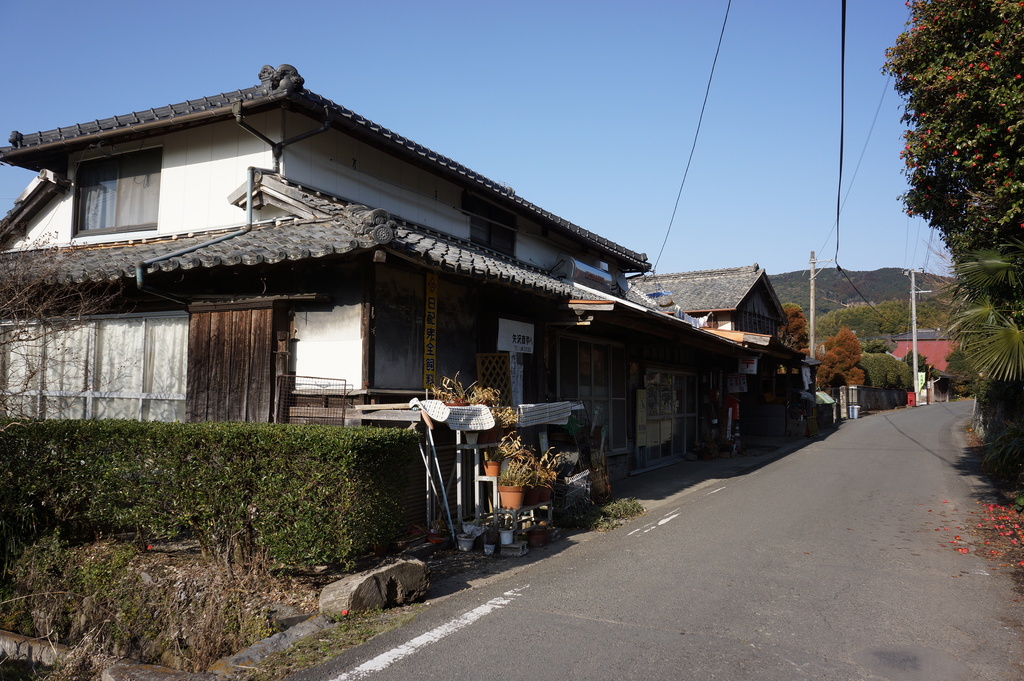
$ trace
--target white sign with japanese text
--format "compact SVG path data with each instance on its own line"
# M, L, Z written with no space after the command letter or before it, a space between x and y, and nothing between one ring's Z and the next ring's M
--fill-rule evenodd
M532 354L534 350L534 324L498 318L498 329L497 350L515 353L523 353Z

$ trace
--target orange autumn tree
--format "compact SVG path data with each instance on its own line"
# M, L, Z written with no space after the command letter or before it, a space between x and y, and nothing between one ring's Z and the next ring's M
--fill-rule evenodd
M793 350L809 354L809 338L807 321L800 306L792 303L786 303L782 305L787 315L787 323L779 329L779 338L782 343Z
M824 345L826 350L817 372L817 382L820 387L832 387L846 385L862 385L865 377L863 370L857 366L861 359L861 349L858 339L849 327L843 326L835 335L826 339Z

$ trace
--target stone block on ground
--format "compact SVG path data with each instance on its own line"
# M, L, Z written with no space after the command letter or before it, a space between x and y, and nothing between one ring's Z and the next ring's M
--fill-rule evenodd
M320 612L324 614L341 614L344 610L359 611L379 608L383 609L405 605L425 598L429 585L429 569L423 561L412 559L400 559L393 562L383 564L373 569L349 576L330 584L323 589L320 596Z

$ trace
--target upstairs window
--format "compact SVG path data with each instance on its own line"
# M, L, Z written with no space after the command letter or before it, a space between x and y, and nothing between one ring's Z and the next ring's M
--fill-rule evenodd
M153 149L134 153L82 163L76 173L77 197L76 231L81 234L95 234L151 230L156 229L160 185L161 149Z
M470 216L470 240L474 243L511 256L515 254L515 235L516 227L515 216L511 213L495 206L465 191L462 201L462 208Z

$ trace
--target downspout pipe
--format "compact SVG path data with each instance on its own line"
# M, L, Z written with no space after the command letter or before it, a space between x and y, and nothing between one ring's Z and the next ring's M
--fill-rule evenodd
M271 147L273 158L273 173L280 173L280 162L284 147L325 132L330 128L333 121L333 117L328 106L324 106L324 122L319 128L308 131L276 143L264 134L247 123L244 119L242 102L238 101L232 104L232 112L238 125Z
M202 243L142 261L136 265L136 285L139 290L161 297L184 306L188 306L188 301L161 290L145 284L144 279L146 269L156 263L191 253L204 248L221 243L230 239L249 233L253 227L253 203L252 199L255 188L255 176L257 172L272 174L279 174L275 171L250 166L247 170L247 181L246 222L244 227Z
M250 166L247 170L247 186L246 219L245 227L203 243L149 259L136 264L136 285L139 290L161 297L186 307L189 302L167 292L152 287L144 283L146 269L156 263L196 251L248 233L253 229L253 195L255 187L255 172L280 175L281 158L284 147L325 132L331 127L333 116L329 107L324 106L324 122L319 128L302 133L280 142L275 142L245 122L241 100L232 104L232 112L238 125L266 143L271 147L273 159L273 169L266 169Z

